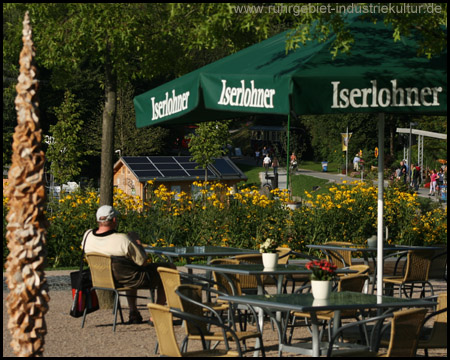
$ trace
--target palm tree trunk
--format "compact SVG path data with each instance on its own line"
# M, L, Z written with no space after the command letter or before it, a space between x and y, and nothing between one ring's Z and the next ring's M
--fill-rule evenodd
M31 35L31 30L27 11L23 24L23 41L24 45L20 55L20 71L19 82L16 88L18 94L15 100L18 123L14 133L12 163L8 176L9 185L7 192L9 211L7 217L7 237L9 253L6 264L6 277L8 285L10 291L7 298L8 320L8 328L11 332L12 336L11 346L17 356L42 356L44 348L44 338L47 331L44 315L48 312L48 287L44 273L46 233L47 223L44 213L45 191L43 172L44 160L44 154L40 149L42 138L37 111L38 105L36 71L33 61L35 55Z

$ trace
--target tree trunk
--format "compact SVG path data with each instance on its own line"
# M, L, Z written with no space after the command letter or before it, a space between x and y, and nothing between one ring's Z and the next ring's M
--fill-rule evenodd
M390 130L390 154L393 158L394 156L394 147L395 131L394 127L391 123Z
M116 112L117 77L112 72L112 68L111 63L107 61L106 66L105 91L105 105L103 113L102 134L101 170L100 185L100 205L113 205L113 170L114 140L114 127Z

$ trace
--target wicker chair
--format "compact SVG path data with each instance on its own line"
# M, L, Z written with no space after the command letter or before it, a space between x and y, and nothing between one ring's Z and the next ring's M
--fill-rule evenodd
M395 276L387 276L383 278L383 282L388 286L385 286L385 292L389 294L389 293L393 292L394 285L399 287L399 295L401 298L403 293L404 295L411 298L416 285L419 284L421 291L421 297L425 296L426 285L430 286L431 296L434 292L432 285L428 280L430 267L434 253L434 250L408 250L407 255L406 268L403 276L393 275ZM406 291L409 287L410 292L409 297Z
M182 284L183 277L181 272L177 270L163 267L159 267L157 270L161 278L163 284L167 302L168 307L173 308L177 308L181 309L182 305L181 301L179 297L175 292L178 287ZM216 311L220 312L228 309L229 307L227 303L212 303L208 302L207 305L211 307ZM199 279L190 275L186 274L187 281L191 281L195 282Z
M202 317L204 312L203 308L207 308L217 322L224 324L218 313L203 303L202 294L202 287L198 285L186 284L181 284L176 291L180 298L182 303L182 311L197 317ZM231 334L222 330L218 332L212 332L208 330L206 322L202 324L195 324L187 323L185 329L187 335L182 345L182 350L187 348L188 340L216 341L218 342L225 341L225 345L227 346L227 341L232 339ZM260 350L265 357L262 335L259 329L256 331L236 331L235 334L239 340L244 342L244 352L252 351L246 349L245 341L249 339L258 339L260 344L261 345L253 350ZM256 318L256 313L249 306L249 308L253 313L254 318Z
M233 330L219 323L211 321L204 317L195 317L167 307L156 304L147 304L149 310L154 322L159 345L160 356L175 357L241 357L242 355L239 344L239 342ZM201 323L213 324L222 328L228 333L230 338L235 341L236 345L237 351L219 350L204 350L181 353L178 345L173 327L173 315L196 326Z
M428 279L440 280L444 280L447 281L447 275L446 271L447 267L447 248L445 247L443 248L435 251L431 262Z
M328 347L327 357L334 356L342 356L371 357L375 356L392 357L414 357L416 353L420 332L423 325L427 309L422 308L420 309L411 309L394 312L393 314L387 314L373 318L351 323L343 326L332 337ZM387 354L378 353L378 338L377 334L379 330L379 326L372 326L372 338L371 350L357 350L351 349L335 351L335 345L336 339L340 338L347 330L355 326L365 325L371 322L376 322L378 324L390 316L393 317L392 321L381 329L381 334L390 327L391 328Z
M240 275L239 280L242 293L246 293L257 294L257 286L258 284L256 276L246 275ZM233 258L239 261L240 264L262 264L262 253L252 254L238 255ZM261 283L264 284L265 276L261 276Z
M119 311L121 322L124 323L119 297L122 296L128 297L129 295L118 293L121 291L137 290L129 287L121 287L119 288L115 286L111 265L111 257L97 253L87 253L86 256L91 273L93 285L93 289L95 289L113 292L115 296L113 310L114 319L113 326L113 331L116 332L117 312ZM150 297L136 296L134 297L140 298L154 300L150 289ZM82 323L82 329L84 326L86 313L84 313Z
M215 283L215 288L217 291L224 292L230 295L236 295L240 296L242 294L239 275L225 274L213 271L212 273ZM239 261L234 259L225 258L225 259L219 258L221 259L215 259L211 260L210 264L212 265L216 264L217 265L227 264L232 265L239 265Z
M343 250L324 250L325 254L326 252L327 260L336 265L339 268L347 267L352 265L352 252L347 250ZM340 246L349 246L354 245L350 242L345 242L334 241L330 242L327 242L323 245Z
M276 250L279 255L278 260L278 264L288 264L289 259L292 251L290 248L284 247L278 247Z
M447 348L447 293L438 295L437 306L436 311L431 314L426 318L425 323L430 319L434 318L434 323L432 329L425 327L422 330L421 336L419 340L418 347L420 349L424 349L425 353L425 356L428 356L428 349L432 349Z
M365 284L368 279L368 276L363 274L357 275L351 275L339 279L337 292L344 291L361 292L363 289ZM334 317L334 312L325 310L323 311L317 311L316 313L317 319L323 321L322 335L325 328L326 324L332 321ZM311 314L308 312L292 312L292 322L290 326L291 328L291 332L289 338L289 342L291 342L293 331L296 326L295 322L297 318L302 318L306 320L310 318ZM350 310L341 310L341 319L348 319L350 318L358 320L358 310L348 309ZM329 338L331 334L331 328L332 327L328 326L329 332Z

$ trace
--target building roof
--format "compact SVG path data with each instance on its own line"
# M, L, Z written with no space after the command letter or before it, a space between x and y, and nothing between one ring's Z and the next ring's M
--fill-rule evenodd
M191 161L192 156L124 156L115 164L114 169L116 170L121 162L135 175L139 182L144 182L149 180L162 181L193 181L204 178L205 172L204 168L195 168L199 165L195 161ZM213 164L208 167L208 180L214 181L227 180L248 180L245 175L228 157L216 158Z

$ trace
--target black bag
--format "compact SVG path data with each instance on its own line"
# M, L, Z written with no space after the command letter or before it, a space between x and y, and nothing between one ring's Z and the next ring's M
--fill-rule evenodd
M90 271L89 269L83 270L83 264L84 248L89 231L85 236L80 266L80 270L75 272L70 273L73 302L70 311L70 315L77 318L83 316L85 309L87 314L95 311L99 309L99 304L96 292L92 289L93 285Z

